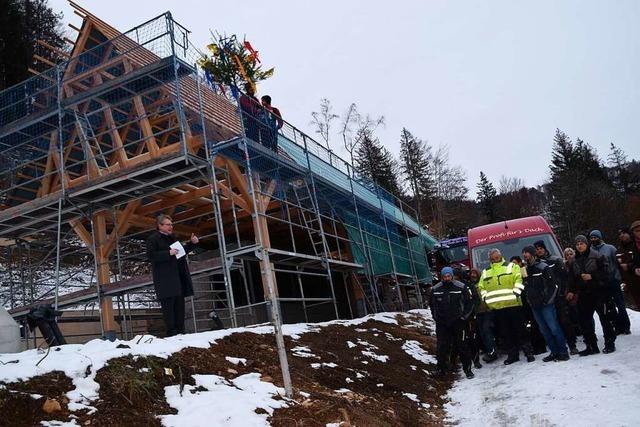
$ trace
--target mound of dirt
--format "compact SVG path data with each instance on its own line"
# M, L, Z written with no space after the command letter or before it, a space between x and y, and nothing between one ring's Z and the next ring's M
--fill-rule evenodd
M275 409L268 420L275 426L324 426L329 423L340 423L344 426L385 426L442 425L445 417L444 398L454 378L435 379L431 374L435 367L427 354L435 354L435 341L423 317L405 314L396 316L399 325L371 320L356 325L332 323L293 337L284 337L295 394L286 407ZM63 373L56 372L26 381L6 384L0 390L0 411L3 415L0 424L16 426L37 424L43 420L68 421L74 417L79 425L104 426L161 426L158 416L177 413L165 400L165 387L179 385L181 391L195 393L194 382L193 375L215 375L231 380L245 374L260 373L262 380L282 387L283 383L273 334L238 332L219 339L208 348L186 348L164 359L158 357L128 356L112 359L96 373L95 379L99 386L99 398L91 404L97 409L91 412L86 410L73 413L68 410L65 394L75 387ZM61 411L48 414L41 407L47 398L61 402ZM417 349L424 357L411 356L410 348ZM263 409L256 409L256 413L265 413Z

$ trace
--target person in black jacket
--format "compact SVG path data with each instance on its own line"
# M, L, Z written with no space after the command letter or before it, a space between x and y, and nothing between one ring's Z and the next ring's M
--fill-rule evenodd
M608 353L614 352L616 335L613 325L607 317L606 306L608 295L608 281L607 262L604 257L595 250L589 247L589 243L585 235L578 235L575 240L576 250L576 256L568 273L569 280L566 298L569 302L577 295L577 305L581 330L587 347L578 353L581 357L599 353L593 320L593 313L597 312L604 334L605 346L603 352Z
M547 249L543 240L538 240L532 245L535 247L536 257L542 261L550 267L557 285L558 285L558 296L554 299L558 321L562 329L570 350L570 354L574 355L578 353L577 347L576 326L575 322L572 320L569 303L565 298L567 283L567 275L563 260L559 257L551 254Z
M467 378L474 378L471 368L471 359L465 335L466 331L465 325L473 312L472 294L466 285L453 279L453 268L446 267L441 270L441 281L432 288L430 303L431 312L436 324L437 352L438 373L443 374L452 370L450 364L452 354L456 351L459 355Z
M523 255L526 265L526 275L523 273L525 289L524 293L531 308L536 321L550 351L549 355L543 358L543 362L556 361L565 361L569 359L566 340L557 318L556 308L554 302L558 292L558 287L552 270L547 264L536 257L536 250L534 246L526 246L523 250Z
M199 242L198 237L192 233L190 241L184 245L185 255L177 258L178 250L170 247L177 239L173 234L173 225L171 217L161 214L157 218L157 230L152 233L147 240L147 257L151 263L154 287L156 294L161 306L166 329L166 337L185 333L185 297L193 296L193 287L191 277L186 259L186 254L192 251Z

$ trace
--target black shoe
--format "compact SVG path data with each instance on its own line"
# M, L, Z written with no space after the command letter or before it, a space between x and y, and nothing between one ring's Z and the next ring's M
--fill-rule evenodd
M486 354L482 357L482 360L487 363L490 363L495 361L498 357L497 352L494 350L493 352Z
M587 356L600 353L599 349L597 347L593 347L587 346L588 347L578 353L580 357L581 356Z
M465 370L465 374L467 379L471 379L475 377L475 376L471 370L472 369L467 369L469 370Z
M474 361L474 366L477 370L478 369L482 368L482 365L479 360L475 360L477 361Z
M574 344L570 346L569 347L569 352L571 355L575 355L579 353L579 352L576 345Z
M555 361L556 359L556 355L554 353L550 353L550 354L543 358L542 361L544 362L548 362Z
M569 354L567 353L563 353L555 356L555 361L568 361L570 358Z
M625 330L620 333L623 335L630 335L631 333L631 331L629 330Z
M612 353L616 351L615 345L606 345L603 350L602 352L605 354L607 354Z
M509 356L504 362L504 365L509 365L518 361L519 361L519 357L518 356L514 357Z
M528 363L530 363L535 361L535 358L533 354L528 354L530 355L526 355L526 359Z

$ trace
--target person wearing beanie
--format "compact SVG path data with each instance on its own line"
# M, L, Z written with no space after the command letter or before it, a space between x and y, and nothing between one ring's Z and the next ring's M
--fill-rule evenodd
M536 247L527 245L522 251L527 273L524 281L526 298L532 311L536 322L550 351L549 355L543 358L543 362L558 361L565 361L569 359L566 340L558 320L554 302L558 295L558 286L552 270L548 265L536 256Z
M520 267L514 263L505 261L499 249L493 248L488 251L490 264L482 273L478 287L483 300L493 312L496 325L508 355L503 364L508 365L519 360L519 352L521 347L529 363L535 360L531 345L527 335L521 300L521 295L524 288Z
M614 319L616 332L618 334L630 335L630 320L627 311L621 286L622 282L622 278L618 261L616 256L617 251L614 246L604 242L602 233L598 230L592 230L589 237L592 248L596 250L605 257L607 261L608 273L609 273L608 284L609 297L615 305L615 311L613 308L613 304L611 304L610 316Z
M604 333L605 346L603 352L608 353L614 352L616 335L612 324L607 317L605 305L608 298L608 276L606 268L606 259L594 249L589 247L587 238L583 235L578 235L575 239L576 255L568 273L568 285L566 297L569 302L577 296L577 307L580 325L586 346L584 350L578 352L581 357L599 353L593 320L594 312L597 313Z
M528 333L528 339L531 344L534 355L545 353L547 350L546 342L541 332L530 305L529 304L525 294L527 290L524 290L520 299L522 306L522 312L524 316L526 329ZM525 263L520 256L511 256L510 261L521 267L521 274L524 282L527 272L525 267Z
M467 321L473 313L473 306L472 295L468 287L463 283L453 279L453 269L445 266L441 271L441 281L432 288L429 304L433 318L436 324L437 370L438 374L443 375L452 371L451 361L454 354L459 354L466 377L470 379L474 377L471 367L471 358L465 335Z
M558 287L558 295L554 300L558 322L561 326L569 348L570 354L574 355L578 353L577 347L576 326L571 314L571 309L567 300L566 301L567 274L563 259L560 257L552 254L548 251L544 240L538 240L534 242L535 256L549 266L554 276L554 280Z

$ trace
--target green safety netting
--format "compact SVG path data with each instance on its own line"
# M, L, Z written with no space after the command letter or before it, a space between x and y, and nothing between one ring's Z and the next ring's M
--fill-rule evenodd
M394 262L397 273L411 277L416 276L420 282L431 281L432 277L426 259L426 253L434 247L436 240L420 226L416 220L389 201L379 197L373 190L355 180L350 180L348 174L312 153L306 153L304 147L279 134L278 144L294 161L305 168L309 167L313 173L330 181L333 185L346 192L353 192L358 202L368 205L375 210L381 210L388 219L389 241L382 217L373 220L369 219L360 221L365 241L364 246L371 258L370 273L377 276L392 273ZM367 264L355 211L344 210L342 216L351 244L351 249L355 262L363 265ZM417 237L407 238L401 227L405 227Z

